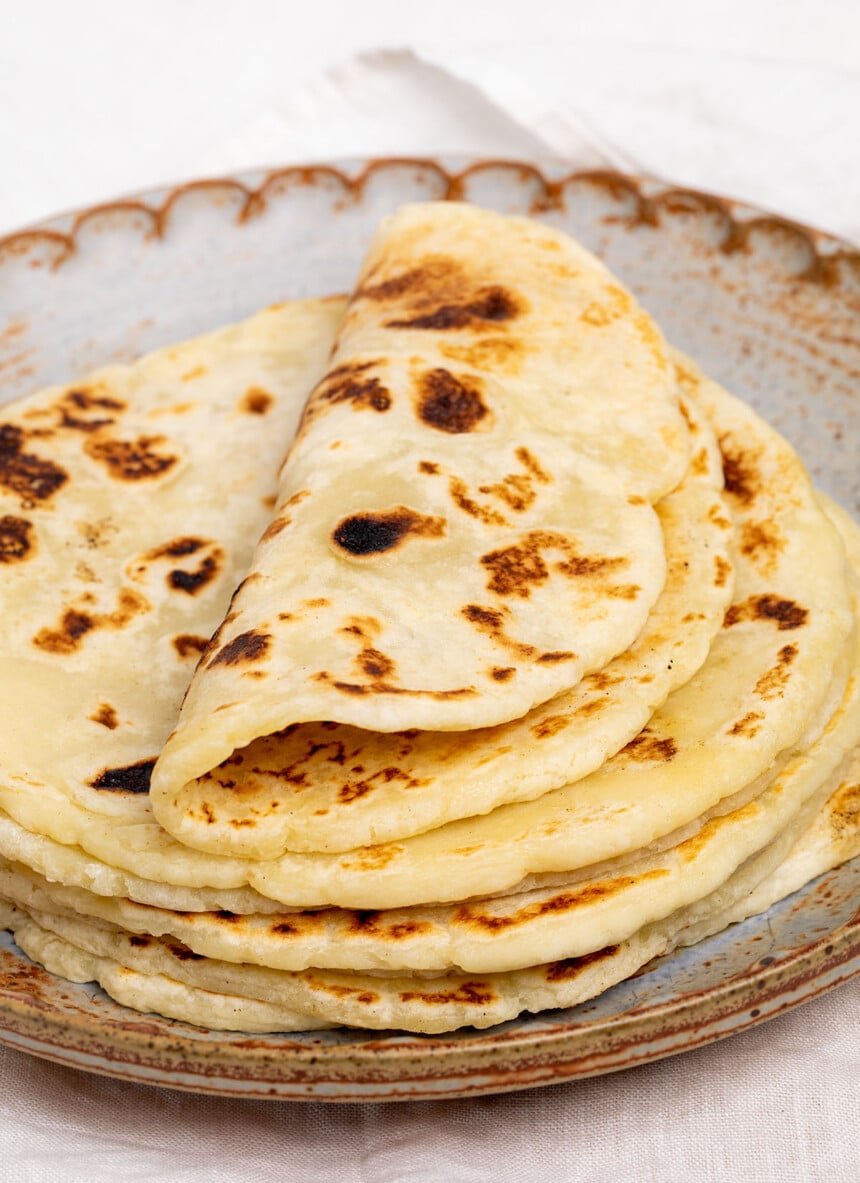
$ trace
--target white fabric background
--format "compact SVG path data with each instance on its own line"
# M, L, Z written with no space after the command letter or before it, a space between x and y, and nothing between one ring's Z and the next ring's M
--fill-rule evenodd
M720 2L531 0L514 11L499 0L439 0L417 6L394 0L307 4L268 0L149 0L144 7L107 0L0 2L0 233L56 211L152 184L230 168L367 153L419 154L447 151L526 156L548 150L586 166L607 162L739 196L860 241L860 5L853 0L724 0ZM457 1102L345 1108L212 1100L100 1080L0 1049L0 1180L69 1183L123 1179L193 1183L284 1180L354 1183L662 1182L837 1183L860 1178L858 989L848 987L740 1037L635 1071L514 1096Z

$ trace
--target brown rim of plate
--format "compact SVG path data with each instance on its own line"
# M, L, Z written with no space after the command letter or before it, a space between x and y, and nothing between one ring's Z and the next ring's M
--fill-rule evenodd
M168 187L158 186L141 194L168 192L159 205L151 205L136 197L98 203L66 215L58 214L33 225L0 237L0 263L5 254L18 254L39 243L58 248L51 267L59 267L76 252L78 231L92 218L113 213L138 213L149 221L154 237L163 237L173 205L182 197L192 192L228 190L240 195L242 204L236 219L240 224L263 213L270 189L283 184L312 185L324 176L342 185L344 193L355 200L375 173L394 167L416 167L435 172L445 186L444 200L460 200L466 181L484 172L499 170L516 172L522 180L532 179L541 190L528 211L535 214L563 207L563 191L567 184L584 182L603 187L615 197L633 198L634 213L618 217L630 224L655 224L660 213L711 212L725 221L725 231L719 248L725 255L743 249L756 231L797 236L810 251L810 264L794 278L828 285L840 281L839 264L846 264L860 276L860 251L845 240L777 214L759 214L748 217L738 216L738 210L751 208L741 201L690 188L671 186L646 195L644 186L661 184L657 179L608 169L568 171L552 179L533 163L487 158L453 171L430 157L383 157L370 160L352 177L339 166L327 164L298 165L269 170L255 189L232 177L197 179ZM67 232L49 226L63 216L74 218Z
M611 1018L574 1026L567 1022L547 1025L545 1016L539 1029L490 1030L453 1038L371 1033L368 1041L326 1045L264 1035L222 1039L216 1031L201 1039L193 1027L131 1012L120 1023L83 1010L75 1016L40 997L42 987L78 988L22 960L20 985L15 989L16 972L0 972L0 1042L52 1061L125 1080L217 1095L350 1102L474 1096L552 1084L624 1069L700 1047L768 1020L847 982L860 972L860 908L851 919L832 932L777 959L768 957L706 989L679 995L670 1002L628 1010Z

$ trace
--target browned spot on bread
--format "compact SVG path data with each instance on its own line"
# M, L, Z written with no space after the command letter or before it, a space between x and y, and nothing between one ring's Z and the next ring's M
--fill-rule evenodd
M401 302L406 314L387 321L386 327L446 330L504 322L516 316L520 310L520 301L500 285L476 286L475 281L457 261L443 255L430 255L408 270L378 282L364 282L357 294L357 298L385 302Z
M128 942L132 947L144 948L148 947L152 942L153 938L144 934L131 934L128 938Z
M452 434L467 433L488 425L489 408L483 403L479 381L473 377L467 379L456 376L444 368L435 368L422 374L418 380L417 412L420 419L427 425L437 430Z
M369 511L352 515L341 520L332 533L332 541L341 550L355 558L392 551L406 539L413 537L433 538L444 535L446 523L444 518L424 515L403 505L389 510Z
M588 717L599 712L605 708L610 700L604 698L599 699L590 699L583 703L575 709L574 714L579 717Z
M182 943L172 939L170 942L163 942L165 946L172 956L178 960L184 961L191 960L203 960L202 955L196 953Z
M364 847L357 849L341 859L341 865L347 869L370 870L382 869L402 853L402 846L388 844Z
M753 711L747 713L743 716L729 729L728 734L733 735L741 735L753 738L760 730L759 721L765 717L762 713Z
M62 397L56 407L59 414L58 426L71 430L81 431L87 433L98 431L116 422L116 413L125 410L126 403L109 396L95 393L87 388L78 388L67 391ZM115 414L104 415L105 410ZM94 412L90 416L85 412Z
M268 540L276 536L292 523L292 519L290 515L283 515L274 519L265 530L261 536L261 540Z
M506 475L499 482L479 486L479 492L501 501L508 507L518 512L528 509L537 497L536 484L549 484L552 478L542 467L536 457L526 448L521 446L515 450L516 459L525 471ZM460 478L452 477L449 483L449 491L456 505L465 512L483 522L492 525L508 524L504 514L493 507L478 502L471 495L465 483Z
M678 405L679 410L686 423L687 427L691 434L694 434L698 432L698 428L694 420L691 416L688 408L683 399L680 399Z
M497 681L504 682L509 680L515 675L516 671L514 667L494 667L490 672L492 678Z
M438 474L440 470L438 463L426 461L420 461L417 469L423 474L432 475Z
M732 566L723 556L717 555L714 560L715 564L715 573L714 582L716 587L722 587L726 585L732 573Z
M76 649L81 638L95 627L92 616L69 608L63 615L59 628L55 630L41 629L34 639L34 644L48 651L68 653Z
M291 508L299 504L311 495L309 489L300 489L290 496L283 506L284 509Z
M586 677L583 681L599 690L605 690L624 681L623 675L611 674L604 670L598 670Z
M204 657L208 657L218 646L224 631L237 617L237 613L229 610L228 612L209 640L206 651L204 653ZM232 606L242 586L241 582L232 594L230 605Z
M428 312L387 321L385 327L443 331L463 329L488 323L497 323L511 320L518 315L520 308L513 295L500 286L492 285L479 290L473 299L460 303L450 303L442 304Z
M367 795L381 784L388 784L395 780L403 787L409 789L423 786L428 782L423 779L415 778L403 770L395 766L388 766L359 781L347 782L341 787L338 793L338 800L344 803L349 803Z
M770 520L747 521L742 524L740 535L740 551L750 558L763 572L768 573L775 569L777 555L783 551L787 542L775 522Z
M182 536L148 551L144 557L146 560L153 561L163 558L178 558L194 554L207 545L206 540L190 536Z
M848 839L854 840L860 826L860 783L844 783L832 794L828 804L828 815L831 833L835 841L840 843Z
M506 609L501 610L470 604L461 609L461 613L477 630L486 634L495 642L510 650L518 656L524 658L533 657L536 651L533 646L519 642L508 636L505 631L505 618L507 613Z
M359 799L373 791L373 785L367 781L350 782L342 786L338 793L338 800L345 804L351 803L353 801Z
M532 587L550 579L550 567L542 556L545 551L559 551L566 557L553 565L553 570L569 577L597 578L628 563L622 557L584 556L577 554L569 538L562 534L548 531L531 531L517 544L482 555L480 562L490 572L487 588L499 595L514 595L524 599L530 597ZM614 590L635 595L638 590L631 587Z
M450 924L492 933L508 931L548 915L566 914L609 898L649 880L659 879L669 874L665 869L659 868L638 875L618 877L584 884L569 890L563 890L558 893L510 912L498 914L483 910L476 904L464 904L457 908L452 917Z
M613 318L608 309L604 306L596 302L590 302L579 316L582 321L595 327L604 327L610 323Z
M377 649L370 647L366 647L361 650L356 659L356 663L360 671L369 677L376 679L383 679L395 673L395 663L386 655Z
M688 393L695 394L700 386L700 378L694 371L689 369L681 362L677 361L673 361L673 365L676 377L678 381Z
M107 703L101 703L95 712L89 716L90 720L99 724L110 730L114 730L118 725L118 718L114 707Z
M659 739L646 727L643 731L626 745L620 753L635 761L670 761L677 752L677 745L674 739L670 737Z
M155 758L149 758L126 766L106 769L99 774L88 783L93 787L100 790L122 791L136 793L149 793L151 774L156 762Z
M316 759L317 763L323 758L330 763L343 765L346 758L346 751L343 743L338 740L323 742L309 740L304 752L288 764L280 767L268 766L252 766L249 771L256 777L274 778L295 789L304 787L308 782L307 765ZM220 787L235 790L236 797L247 793L253 797L258 791L257 783L253 779L238 783L225 777L223 769L234 766L240 766L245 762L242 753L235 753L207 776L217 781ZM299 724L294 724L274 734L279 738L285 738L299 730ZM279 808L276 800L269 806L274 809ZM295 751L294 747L287 750Z
M174 569L167 575L167 581L170 587L190 595L196 595L198 591L217 576L219 569L219 562L215 555L210 554L204 557L198 566L192 571L187 571L180 569Z
M708 519L714 524L723 529L731 529L731 523L717 504L710 506L707 515Z
M555 664L575 659L577 655L571 651L548 651L543 653L537 658L537 662L543 664Z
M719 445L722 457L725 487L726 491L743 505L750 505L762 490L762 477L757 465L761 454L761 449L747 449L730 435L726 434L719 438Z
M449 483L449 491L453 501L463 511L486 524L495 525L507 525L507 520L502 513L491 507L482 506L469 495L468 487L460 478L451 477Z
M664 349L664 342L654 323L646 313L640 311L633 318L633 322L643 340L648 347L654 361L661 370L666 370L668 365ZM629 308L629 298L626 298L627 307Z
M489 369L495 372L515 373L519 370L522 357L526 351L525 343L515 338L489 336L463 344L442 341L439 346L440 352L452 360L477 369Z
M607 585L602 589L604 595L610 598L615 598L631 600L636 599L642 589L639 585L631 584L625 584L623 585Z
M338 998L353 998L358 1002L364 1004L371 1004L377 1002L380 996L376 993L363 988L351 987L335 983L321 981L315 978L307 978L306 982L311 988Z
M208 639L199 635L187 634L177 634L172 639L172 643L176 651L180 658L184 659L195 655L199 656L205 651L208 645Z
M38 502L46 502L68 479L67 473L50 461L23 450L24 433L20 427L10 424L1 424L0 429L0 486L19 497L23 507L31 508Z
M91 549L98 549L116 534L118 528L112 518L107 517L94 521L81 521L74 523L85 545Z
M220 665L236 665L253 662L263 659L268 654L271 643L271 637L267 634L261 633L256 630L250 630L240 634L220 648L209 664L213 666Z
M781 696L789 679L788 669L798 652L797 647L793 645L785 645L779 651L776 665L760 676L755 685L755 692L766 701Z
M707 850L713 840L714 836L722 830L727 830L741 821L754 816L759 813L761 808L758 802L753 800L740 809L734 810L730 813L718 816L711 819L702 826L699 831L678 845L675 849L676 854L689 863L696 859L702 852Z
M367 616L354 616L348 618L348 623L337 630L347 636L355 636L365 640L372 640L380 635L382 631L381 623L375 617Z
M449 989L440 991L418 990L400 992L400 1000L405 1003L414 1002L430 1005L444 1005L453 1004L485 1006L495 1001L496 995L486 982L476 981L469 981Z
M9 564L21 561L32 555L34 550L33 531L32 523L25 519L10 515L3 515L0 519L0 564Z
M90 457L104 465L112 479L134 481L160 477L172 468L178 461L178 457L157 450L166 442L164 436L140 436L134 440L106 439L95 437L86 441L85 450Z
M297 935L300 931L299 927L294 923L287 921L280 920L271 925L269 931L274 935L284 936Z
M239 409L245 413L261 416L266 414L271 408L275 401L274 397L262 388L251 386L244 394L239 404Z
M99 629L122 629L136 616L150 610L150 604L144 597L132 589L120 588L118 595L117 608L110 613L97 613L72 607L65 610L58 625L53 628L43 628L33 638L33 644L47 652L66 655L78 649L85 635Z
M197 409L199 403L192 401L186 401L165 406L157 407L148 413L148 418L152 419L168 415L183 415Z
M762 594L753 596L730 606L724 620L724 627L729 628L740 622L759 619L774 621L779 631L795 630L803 626L808 619L809 611L791 600L781 598L773 594Z
M366 373L378 363L370 361L361 363L357 362L343 364L331 370L315 389L310 396L303 420L303 426L315 418L324 407L347 403L356 411L367 410L383 413L390 408L392 401L391 395L378 376Z
M709 470L709 465L707 451L703 448L694 456L690 463L690 471L695 475L702 476L707 474Z
M362 284L357 293L357 297L382 302L398 299L408 293L425 291L429 288L436 288L447 281L456 280L460 273L459 265L453 260L440 256L431 256L424 260L421 265L379 282Z
M481 558L482 565L489 570L488 589L499 595L515 595L521 598L529 598L532 586L542 583L549 579L549 569L542 556L540 548L533 542L526 541L522 544L515 545L488 553Z
M224 556L224 551L220 546L207 540L192 536L181 536L150 550L129 570L133 578L142 578L151 563L163 560L173 560L198 554L202 550L208 548L209 553L200 558L196 566L189 570L182 568L174 568L166 574L165 580L169 587L189 595L195 595L218 575Z
M364 696L372 694L399 696L427 697L440 700L464 698L476 695L475 687L467 687L435 690L408 688L381 681L367 684L352 683L340 680L332 680L329 674L323 671L314 675L315 681L330 682L335 689L353 696Z
M537 496L534 484L547 484L552 479L542 468L536 458L524 447L517 447L515 455L527 472L506 475L501 481L491 485L479 486L480 493L493 496L503 501L513 510L522 512L532 505Z
M611 945L597 951L578 957L566 959L549 964L545 968L545 977L548 982L569 980L578 976L589 966L597 962L610 959L619 951L619 945Z
M388 925L382 929L381 935L386 939L401 940L430 931L433 926L427 921L403 921Z
M208 368L202 365L198 365L180 375L180 379L184 382L191 381L204 376L208 373Z
M531 730L533 735L539 739L548 738L567 728L571 722L571 717L563 715L553 715L545 718L532 726Z

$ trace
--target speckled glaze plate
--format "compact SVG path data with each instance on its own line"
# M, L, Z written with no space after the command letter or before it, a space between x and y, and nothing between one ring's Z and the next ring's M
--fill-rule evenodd
M285 169L196 182L64 215L0 240L0 402L237 319L272 301L348 290L378 218L405 201L455 197L544 219L574 234L606 260L656 316L670 339L758 409L797 446L820 485L856 514L860 503L858 383L860 376L860 255L844 242L734 202L613 173L572 173L559 163L387 160ZM6 934L0 934L0 1042L51 1060L116 1077L209 1093L333 1101L414 1099L501 1092L631 1067L736 1033L841 984L860 971L860 859L822 877L763 915L656 963L586 1005L514 1021L484 1033L467 1030L440 1038L353 1031L259 1037L211 1032L120 1008L95 987L67 984L31 964Z

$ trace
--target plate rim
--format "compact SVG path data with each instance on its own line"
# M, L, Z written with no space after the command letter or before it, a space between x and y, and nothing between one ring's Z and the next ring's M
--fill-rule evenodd
M619 1071L695 1049L747 1030L851 981L860 974L860 910L836 929L751 972L737 975L678 999L609 1016L577 1030L561 1022L539 1031L494 1032L492 1028L452 1042L444 1037L398 1035L394 1043L386 1031L363 1044L314 1045L291 1043L287 1035L275 1052L290 1053L286 1071L271 1076L225 1075L223 1061L216 1059L211 1073L200 1070L165 1079L163 1067L144 1063L147 1051L155 1061L164 1045L191 1046L201 1040L191 1025L173 1022L169 1032L153 1031L150 1016L137 1014L122 1025L84 1012L72 1019L51 1008L46 1026L45 1009L36 1001L0 993L0 1043L53 1062L136 1083L210 1095L277 1100L308 1100L337 1103L447 1099L486 1095L550 1085ZM505 1046L521 1052L540 1050L549 1053L545 1062L496 1065L465 1064L439 1075L401 1074L402 1061L431 1059L434 1064L466 1052L488 1059ZM97 1063L81 1063L89 1053L69 1042L48 1040L49 1033L68 1036L71 1031L98 1034L108 1026L122 1036L108 1054L99 1049ZM669 1043L631 1062L628 1049L654 1038L649 1022L676 1016L689 1020L660 1034ZM269 1037L251 1035L228 1047L251 1053ZM585 1032L599 1043L583 1052L568 1046ZM601 1050L599 1036L620 1031L628 1037ZM747 1011L748 1020L721 1031L715 1024ZM702 1037L676 1045L671 1038L692 1028ZM359 1076L371 1060L380 1071L375 1083ZM341 1060L347 1072L344 1076L326 1076L325 1069L338 1067ZM435 1079L444 1087L427 1090L421 1082ZM746 998L752 978L758 992L754 999ZM343 1090L333 1094L324 1090L331 1083ZM786 989L804 991L785 1000ZM378 1091L368 1092L367 1083L374 1083ZM804 990L813 981L820 988ZM713 1020L704 1031L702 1020Z
M306 184L323 174L338 181L354 197L376 173L388 168L411 167L434 170L447 186L443 200L458 200L466 181L482 172L500 168L532 177L544 190L532 209L543 213L557 206L565 184L587 181L614 190L624 189L636 202L636 212L631 221L653 222L658 211L677 212L688 203L718 213L729 221L729 235L719 248L728 253L744 248L751 232L758 230L794 233L804 239L813 257L810 266L795 278L831 282L837 277L833 265L842 261L860 269L860 246L838 235L734 197L691 186L674 184L647 172L630 172L611 168L575 169L562 159L548 155L526 159L442 154L423 156L406 155L338 157L333 160L239 169L221 174L211 174L148 186L80 207L64 210L0 234L0 266L4 256L41 241L61 246L62 252L51 265L58 268L77 251L77 235L91 218L113 213L135 212L151 219L155 235L162 238L174 203L189 193L229 188L242 192L245 201L236 219L240 223L259 215L265 206L267 189L290 179ZM159 195L164 195L159 205L146 202ZM246 178L262 176L255 187ZM69 219L72 225L66 230L58 228ZM458 162L453 167L443 160Z

